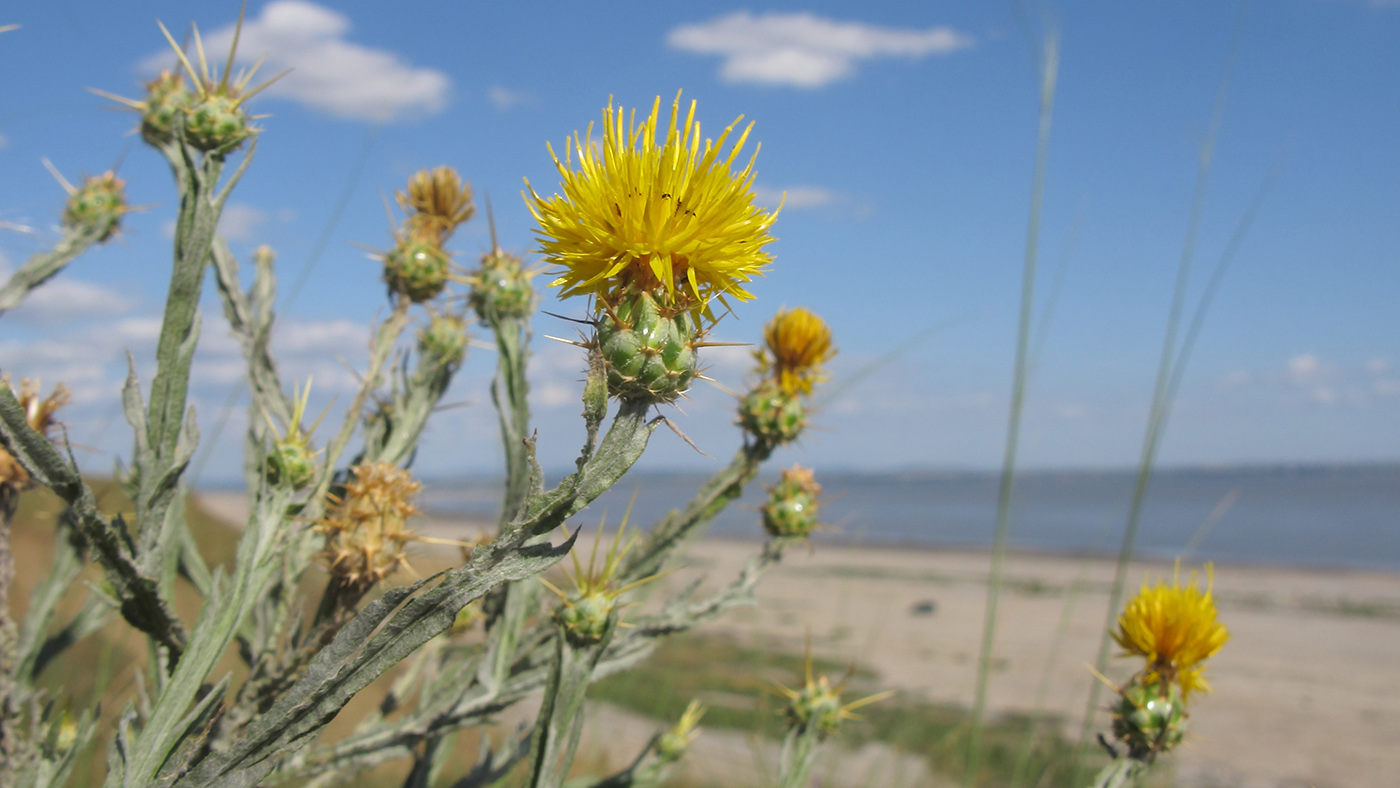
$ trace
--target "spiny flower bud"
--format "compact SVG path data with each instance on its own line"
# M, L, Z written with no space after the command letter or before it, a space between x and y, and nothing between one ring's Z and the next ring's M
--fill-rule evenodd
M826 675L814 679L811 648L809 640L805 658L805 680L801 689L792 689L774 682L777 693L789 701L784 713L790 728L799 732L815 732L820 739L837 732L844 719L862 719L853 712L857 709L876 702L892 695L893 691L886 691L843 705L840 698L851 672L833 687Z
M57 384L47 398L40 398L40 384L38 380L23 379L16 398L26 414L26 420L30 427L41 434L47 435L57 421L54 417L55 412L71 400L71 391L62 383ZM28 473L8 451L0 446L0 485L23 489L29 486L31 479ZM8 375L0 375L0 384L14 392Z
M318 469L316 458L320 452L311 448L306 442L285 439L278 442L267 456L266 477L269 483L274 486L285 484L293 490L301 490L311 483Z
M117 232L122 218L129 210L124 193L125 182L110 171L101 175L86 177L80 187L71 189L62 219L62 226L83 234L94 234L99 242L104 242Z
M806 425L805 407L799 395L786 392L774 381L764 381L741 400L739 411L739 424L748 433L771 446L783 445L798 438Z
M438 295L446 286L450 273L450 259L434 238L420 234L400 235L395 246L384 258L384 279L391 293L403 295L416 303L422 303Z
M193 147L203 152L233 150L254 133L238 97L221 92L210 92L206 90L186 108L185 134L187 139Z
M684 756L689 746L699 734L698 724L707 709L698 699L690 702L674 727L663 734L656 740L655 751L658 758L665 763L675 763Z
M293 490L301 490L311 483L320 469L316 459L320 452L311 447L310 436L325 415L324 411L308 429L302 425L309 399L311 381L309 377L304 387L299 391L294 390L291 420L285 433L279 436L277 428L268 414L263 412L275 438L274 448L267 456L264 473L267 481L272 486L286 485Z
M807 538L819 525L818 516L821 487L815 480L812 470L799 465L783 470L780 481L770 489L769 499L762 509L762 517L765 530L774 538Z
M1139 676L1127 687L1120 691L1119 699L1113 708L1113 731L1116 738L1128 747L1129 755L1135 759L1151 761L1157 754L1170 750L1183 740L1187 725L1186 706L1181 691L1176 684Z
M422 233L438 239L439 243L445 242L458 225L470 219L474 213L471 188L452 167L444 165L431 170L420 170L410 178L407 191L396 191L396 200L402 209L410 214L406 223L409 233Z
M662 307L651 293L643 291L626 295L618 304L599 317L595 341L601 349L608 371L608 393L625 400L658 403L672 402L687 390L698 371L696 348L701 331L691 313Z
M428 326L418 333L418 350L421 355L439 360L441 364L452 366L460 364L464 357L468 340L465 321L459 315L448 313L432 313Z
M568 642L577 647L595 646L603 641L615 625L621 598L625 593L654 579L655 575L619 587L617 579L626 555L636 543L636 537L625 540L628 516L624 516L621 526L605 556L602 565L598 566L598 547L604 537L601 523L586 570L579 562L577 550L572 553L573 571L570 576L572 590L565 591L541 577L539 581L560 598L562 604L554 611L554 618Z
M587 594L573 594L567 597L564 604L555 612L555 619L573 644L583 646L596 644L603 639L609 627L611 618L617 607L617 597L602 591L595 591Z
M317 529L328 537L322 555L329 573L352 589L366 590L399 568L407 565L404 549L407 543L419 539L405 525L406 519L418 512L411 499L421 488L421 484L412 480L409 472L387 463L367 463L351 467L352 476L340 497L331 497L329 515L318 522Z
M534 295L531 280L533 272L525 271L519 257L505 253L497 249L482 256L480 267L469 279L471 286L469 302L480 318L489 322L492 315L501 318L523 318L528 316L534 307Z
M156 148L172 141L174 124L178 115L189 107L192 98L182 74L164 69L158 76L146 84L146 98L137 108L141 116L140 130L143 140Z

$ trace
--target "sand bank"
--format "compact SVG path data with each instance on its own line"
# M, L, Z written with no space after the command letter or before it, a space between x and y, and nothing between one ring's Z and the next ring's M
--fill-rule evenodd
M1206 671L1215 692L1192 703L1192 738L1175 754L1181 785L1290 786L1393 788L1400 768L1400 575L1376 572L1222 565L1215 567L1215 592L1221 617L1233 636ZM836 545L817 538L811 551L794 549L761 582L757 608L736 611L707 630L759 645L800 652L809 629L817 653L877 671L886 686L919 694L932 700L971 705L985 608L990 558L986 552ZM1093 678L1086 664L1093 663L1104 626L1113 561L1049 555L1014 555L1007 561L989 702L992 712L1032 711L1048 664L1049 678L1042 711L1062 714L1076 736ZM685 567L659 581L660 591L676 590L703 574L712 588L735 577L758 543L705 539L695 544ZM210 495L203 500L231 520L241 522L242 496ZM472 526L440 519L423 522L422 529L435 536L464 537ZM1171 574L1170 564L1144 563L1133 566L1130 593L1146 575ZM1131 659L1115 660L1108 677L1120 681L1135 669Z

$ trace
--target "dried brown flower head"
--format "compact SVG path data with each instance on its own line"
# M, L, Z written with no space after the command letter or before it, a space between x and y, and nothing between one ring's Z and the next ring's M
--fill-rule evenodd
M317 523L317 530L328 536L322 556L330 573L350 587L366 590L401 567L408 567L404 549L406 544L419 538L406 527L406 519L418 512L411 499L421 488L421 483L412 480L409 472L387 463L365 463L351 468L353 478L346 484L343 496L332 497L329 515Z

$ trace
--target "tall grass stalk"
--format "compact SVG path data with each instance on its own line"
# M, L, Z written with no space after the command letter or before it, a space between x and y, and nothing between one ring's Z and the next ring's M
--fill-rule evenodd
M1215 144L1222 121L1233 66L1239 50L1246 6L1242 4L1217 91L1207 134L1200 149L1196 182L1158 367L1158 371L1129 511L1106 610L1106 618L1094 667L1101 675L1106 669L1118 609L1121 605L1127 570L1132 557L1146 495L1160 442L1183 366L1190 346L1184 346L1178 352L1177 335L1185 303L1211 169ZM1074 755L1073 784L1079 784L1084 776L1083 750L1093 730L1102 685L1095 681L1091 687L1080 733ZM1188 334L1193 343L1196 334ZM1197 327L1198 321L1193 319L1192 326ZM1199 308L1196 315L1204 315Z
M1028 222L1018 326L1018 334L1007 436L998 500L998 511L977 675L975 698L970 721L965 785L974 785L981 766L981 736L995 635L1004 559L1007 548L1012 493L1021 419L1024 403L1033 312L1036 268L1048 146L1058 63L1058 38L1053 32L1046 36L1040 66L1041 85L1038 134Z

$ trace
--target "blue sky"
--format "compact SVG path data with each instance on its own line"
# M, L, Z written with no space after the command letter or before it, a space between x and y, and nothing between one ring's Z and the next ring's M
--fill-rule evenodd
M1001 461L1037 120L1036 50L1048 24L1059 31L1061 60L1048 163L1038 306L1052 304L1027 403L1022 462L1033 467L1127 466L1136 460L1210 114L1237 24L1242 24L1201 222L1192 304L1259 189L1277 173L1217 296L1186 375L1160 457L1166 464L1400 460L1400 4L1309 0L1252 3L1242 19L1236 4L1018 6L1011 4L734 4L384 3L253 2L238 63L267 55L266 74L295 69L252 104L264 129L252 168L233 196L223 230L243 258L261 242L276 248L284 303L275 340L289 380L315 374L315 400L344 406L364 360L369 321L387 312L379 267L363 250L390 245L384 199L416 169L450 163L493 201L503 247L528 253L534 246L521 178L548 195L558 183L545 147L598 120L607 100L642 109L683 89L709 136L741 114L754 123L760 203L786 192L771 271L715 338L752 343L777 307L805 305L826 316L842 349L831 370L838 381L917 336L923 339L888 365L823 402L816 429L779 459L830 468L992 467ZM54 239L64 194L40 162L46 157L71 180L120 164L132 202L150 207L128 217L122 239L86 254L25 306L2 319L0 369L74 387L66 424L98 473L130 448L129 432L114 405L128 347L149 377L176 201L166 165L128 132L136 122L84 87L137 96L140 80L171 59L155 20L181 35L194 20L213 51L224 52L238 7L232 2L49 2L8 9L0 23L22 26L0 37L0 262L11 269ZM494 352L476 347L448 399L468 406L439 413L418 462L429 475L494 470L499 456L487 390ZM534 400L546 464L566 466L578 446L579 354L542 335L571 335L571 325L542 314L537 320ZM193 398L207 436L242 372L216 300L209 296ZM714 458L727 458L736 443L730 394L703 384L673 419ZM205 470L206 479L236 478L245 407L236 408ZM715 466L663 430L643 464L651 469ZM730 389L742 389L749 364L745 349L708 351L709 373ZM485 221L473 220L452 241L469 269L488 243ZM583 304L546 300L546 310L582 317ZM323 233L325 252L307 267Z

